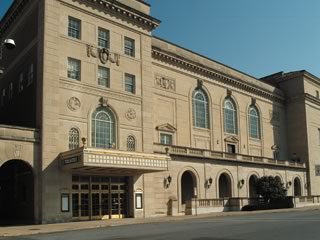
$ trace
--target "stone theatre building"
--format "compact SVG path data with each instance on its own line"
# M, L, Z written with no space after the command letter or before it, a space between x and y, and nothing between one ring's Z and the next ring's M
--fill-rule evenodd
M192 201L212 200L218 207L220 199L251 198L256 197L254 183L259 177L272 175L278 177L286 187L289 196L309 196L320 195L319 165L320 161L320 79L305 71L278 73L259 79L152 35L152 31L160 25L160 21L150 16L150 5L140 0L16 0L0 22L0 39L13 38L16 42L16 49L9 51L4 48L0 65L5 70L0 79L0 170L0 223L36 222L41 223L130 217L137 218L187 214Z

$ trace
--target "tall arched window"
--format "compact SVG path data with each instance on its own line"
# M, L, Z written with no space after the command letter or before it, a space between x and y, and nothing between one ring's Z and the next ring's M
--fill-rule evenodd
M70 150L73 149L79 148L79 131L75 128L71 128L69 132L69 148Z
M195 127L204 128L209 128L209 124L208 103L208 99L205 93L201 90L197 90L195 91L194 91L192 100L193 110L193 123Z
M249 136L252 138L260 139L260 119L258 111L256 107L255 106L251 106L249 109Z
M108 109L104 107L100 107L93 113L92 118L92 147L105 148L114 148L116 144L116 141L115 136L116 136L115 119L113 113Z
M237 111L234 103L230 98L226 98L224 102L224 131L227 133L236 134L238 133L237 122Z
M127 141L127 151L135 151L136 149L136 142L134 136L128 136Z

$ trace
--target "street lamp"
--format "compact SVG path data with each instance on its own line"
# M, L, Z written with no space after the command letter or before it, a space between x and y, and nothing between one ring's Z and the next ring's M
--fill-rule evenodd
M15 46L15 41L12 39L6 39L3 41L1 41L0 48L0 60L2 60L3 47L4 47L10 50L11 49L15 48L16 44ZM0 75L2 75L4 71L4 68L0 67Z

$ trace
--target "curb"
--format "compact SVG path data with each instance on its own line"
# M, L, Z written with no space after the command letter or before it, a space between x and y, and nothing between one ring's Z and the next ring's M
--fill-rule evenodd
M320 206L316 207L308 207L289 209L282 209L266 210L246 212L241 211L213 213L197 215L185 216L175 216L161 217L138 219L131 218L118 220L106 220L90 221L80 222L60 223L50 224L36 225L16 226L4 227L0 227L0 239L4 237L11 237L33 235L42 234L55 233L88 229L95 229L102 228L123 226L127 225L142 224L147 224L169 222L182 221L194 219L201 219L216 218L237 216L254 215L265 213L297 212L304 211L311 211L320 210Z

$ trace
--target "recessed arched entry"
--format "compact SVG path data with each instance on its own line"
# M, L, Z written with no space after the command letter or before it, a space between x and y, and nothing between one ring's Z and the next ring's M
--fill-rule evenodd
M281 183L283 183L281 177L277 175L275 176L275 180L276 180Z
M297 176L294 180L294 196L301 196L301 182L299 178Z
M197 184L195 175L190 171L186 171L182 174L181 179L181 203L184 204L188 201L191 201L196 195L195 196L197 189Z
M253 175L250 176L249 181L249 197L252 198L258 197L257 191L256 188L256 184L258 180L258 177L257 176L253 174Z
M10 160L3 164L0 168L0 225L11 224L34 223L34 178L32 168L29 164L21 160Z
M226 173L222 173L219 178L218 182L219 186L219 198L223 198L232 197L232 191L231 180L230 176Z

